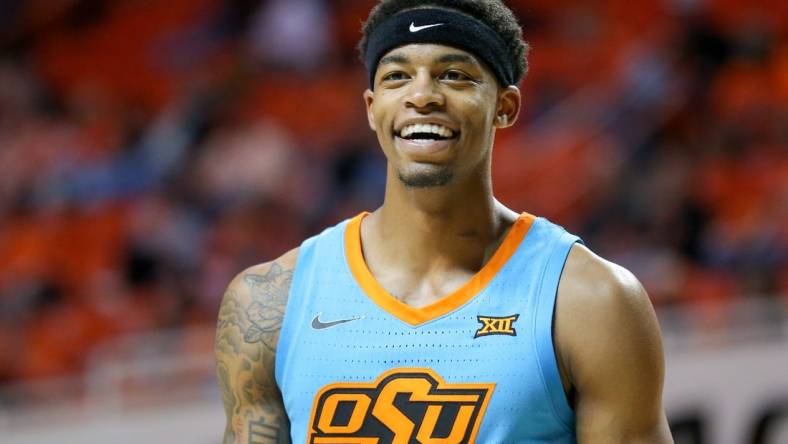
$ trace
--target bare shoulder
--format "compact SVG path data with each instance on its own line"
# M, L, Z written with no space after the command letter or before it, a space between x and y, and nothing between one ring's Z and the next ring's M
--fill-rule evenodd
M280 290L289 290L289 286L298 256L299 249L297 248L289 251L273 261L263 263L252 266L244 270L236 276L230 283L224 296L224 300L231 299L237 299L243 296L253 297L262 294L263 290L273 291Z
M297 248L286 253L275 260L250 267L235 276L228 286L223 297L219 319L219 327L222 327L222 320L227 319L227 315L243 312L247 320L248 328L244 334L244 339L248 341L259 340L271 350L275 349L277 337L271 335L277 333L283 319L298 253Z
M638 280L628 269L606 260L594 253L582 244L575 244L568 255L560 283L560 297L563 310L571 313L582 309L585 315L594 315L606 317L615 317L621 315L628 317L642 315L641 311L652 312L651 304L647 294Z
M560 359L567 369L575 384L583 382L576 380L582 376L576 372L583 364L581 360L592 364L598 359L608 359L609 348L624 346L623 336L628 338L631 346L643 350L651 350L661 356L661 340L658 326L653 308L646 292L636 277L625 268L602 258L581 244L575 244L569 254L560 282L556 306L556 325L555 338L560 350Z
M554 337L559 365L565 378L577 390L577 434L585 442L605 442L615 436L615 442L633 442L664 443L670 440L661 400L664 371L664 359L660 332L655 313L646 292L635 276L623 267L601 258L582 245L576 244L570 251L559 286L556 308Z

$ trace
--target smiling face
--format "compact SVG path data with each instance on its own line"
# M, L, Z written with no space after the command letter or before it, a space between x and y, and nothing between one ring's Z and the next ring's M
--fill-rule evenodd
M375 131L392 170L407 187L440 186L450 184L455 178L475 173L488 166L496 127L506 127L514 123L520 106L520 91L514 86L502 88L488 69L472 54L456 48L435 44L411 44L391 50L380 59L374 81L375 89L364 93L370 127Z

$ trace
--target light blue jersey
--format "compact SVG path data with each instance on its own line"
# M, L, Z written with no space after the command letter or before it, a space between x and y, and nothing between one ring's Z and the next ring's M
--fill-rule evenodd
M521 214L492 258L462 288L426 307L414 308L398 301L378 284L364 262L360 240L361 214L305 241L300 249L277 351L276 377L291 424L291 438L294 443L374 444L447 443L575 443L574 418L561 383L552 342L552 320L558 284L569 250L578 239L545 219Z

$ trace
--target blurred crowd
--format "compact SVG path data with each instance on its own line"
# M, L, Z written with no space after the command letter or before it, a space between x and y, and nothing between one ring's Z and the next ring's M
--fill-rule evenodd
M373 0L29 0L0 0L0 383L71 374L83 369L91 348L121 335L214 322L224 287L235 274L250 265L275 258L312 234L360 211L374 209L382 200L385 161L365 120L362 97L366 76L354 50ZM531 46L530 71L522 86L525 108L516 128L498 133L494 155L494 192L510 208L548 217L581 235L592 250L631 269L643 282L657 307L752 297L788 301L788 12L780 0L663 0L654 2L522 0L505 2L517 12Z

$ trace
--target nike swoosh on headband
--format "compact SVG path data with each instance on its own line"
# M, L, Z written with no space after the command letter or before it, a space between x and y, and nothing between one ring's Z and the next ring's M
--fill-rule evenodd
M311 327L314 329L323 329L335 326L336 325L361 319L361 317L357 317L332 321L328 322L321 322L319 318L321 314L319 314L311 321Z
M421 30L433 27L444 25L444 23L439 23L420 26L415 26L415 22L410 23L409 31L413 33L421 31Z

